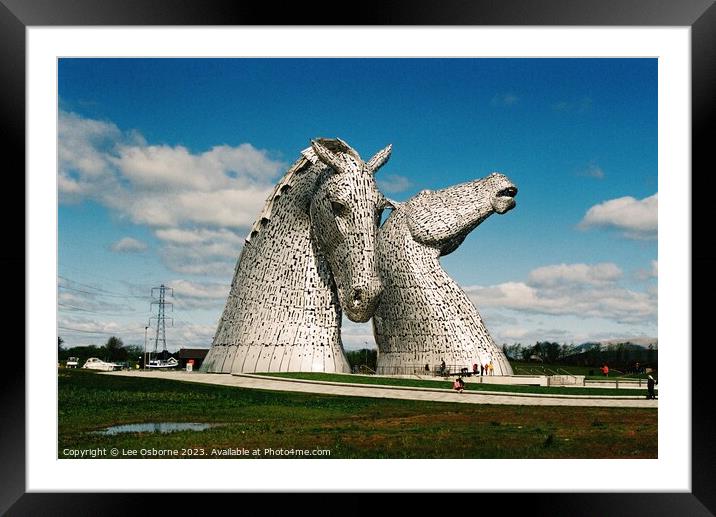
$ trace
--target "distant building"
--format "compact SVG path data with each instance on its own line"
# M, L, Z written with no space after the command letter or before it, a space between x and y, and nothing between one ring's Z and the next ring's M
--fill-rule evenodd
M185 348L181 348L175 355L179 362L179 369L185 369L188 361L192 360L194 361L193 370L196 371L200 368L209 350L210 349Z

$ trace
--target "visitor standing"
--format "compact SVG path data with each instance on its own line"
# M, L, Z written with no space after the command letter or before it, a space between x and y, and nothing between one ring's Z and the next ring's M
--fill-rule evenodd
M650 375L649 374L647 382L647 386L648 392L647 399L656 399L655 392L655 384L657 383L654 378Z

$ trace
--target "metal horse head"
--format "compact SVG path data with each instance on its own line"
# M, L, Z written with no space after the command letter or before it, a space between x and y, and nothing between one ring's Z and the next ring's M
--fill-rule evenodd
M446 255L455 250L474 229L493 213L503 214L514 208L517 188L506 175L493 173L486 177L436 191L423 191L406 203L408 214L407 221L412 237L416 241L439 249L442 256Z
M310 206L310 214L313 236L329 263L333 274L341 306L352 321L359 322L368 321L376 308L381 292L381 286L374 255L376 235L382 212L389 203L378 190L374 177L375 172L388 161L392 148L390 144L365 163L357 152L340 139L318 139L312 141L312 147L320 161L329 167L320 174Z

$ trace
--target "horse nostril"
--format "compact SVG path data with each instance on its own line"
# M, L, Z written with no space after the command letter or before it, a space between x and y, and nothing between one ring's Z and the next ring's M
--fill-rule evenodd
M515 197L518 191L516 187L512 186L506 188L501 190L498 194L499 195L505 197Z

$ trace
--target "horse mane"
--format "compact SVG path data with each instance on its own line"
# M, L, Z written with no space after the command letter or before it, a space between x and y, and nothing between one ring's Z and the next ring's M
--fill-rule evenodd
M267 198L263 208L254 222L248 235L245 240L245 244L250 244L252 238L256 237L260 232L265 223L271 220L273 213L274 202L282 195L293 186L295 177L321 162L311 146L301 151L301 156L295 161L284 175L276 184L272 192ZM337 152L348 152L352 150L345 142L339 139L320 138L316 139L323 145L332 151Z

